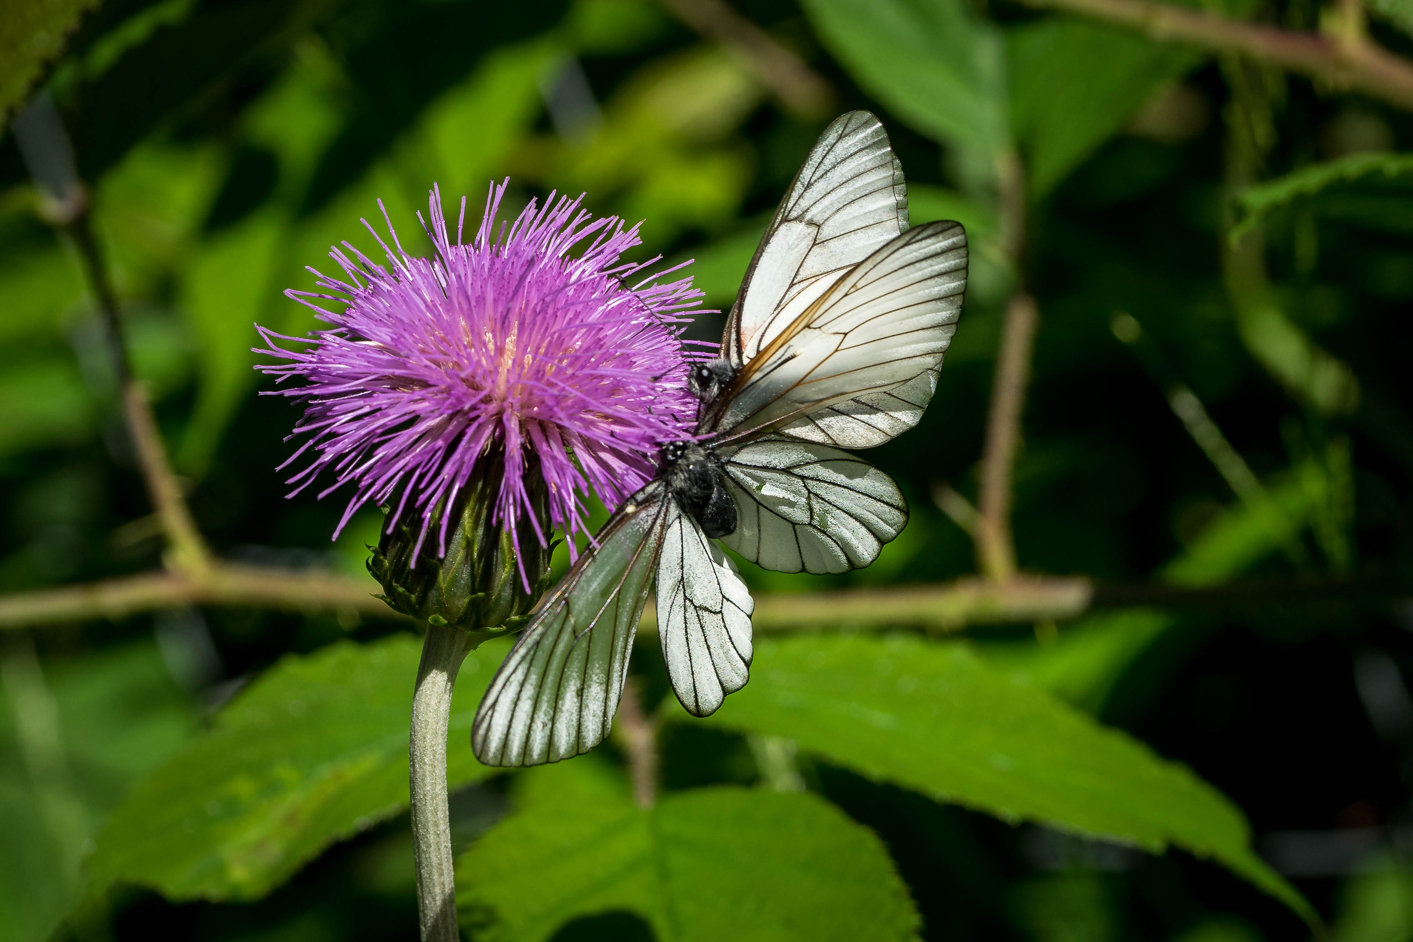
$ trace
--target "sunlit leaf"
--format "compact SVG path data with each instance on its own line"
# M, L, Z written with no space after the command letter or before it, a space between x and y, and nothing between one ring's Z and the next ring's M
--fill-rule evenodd
M476 939L539 942L575 918L618 912L634 913L649 924L659 942L732 939L741 941L915 940L919 923L905 889L878 838L815 796L723 787L668 793L649 811L636 807L623 790L591 773L593 759L529 773L543 780L525 807L488 832L457 862L458 900L462 923Z
M217 717L210 732L191 743L148 778L117 808L100 835L89 869L97 891L118 883L151 887L174 899L252 899L267 893L328 846L405 810L408 800L408 725L420 646L416 638L398 635L365 646L345 641L308 656L289 656L257 680ZM475 707L501 656L497 651L471 654L462 668L452 709L447 778L453 788L484 778L491 770L475 762L467 735Z
M1226 797L1182 766L1165 760L1122 732L1103 727L1086 714L987 665L964 645L931 643L914 637L838 636L761 641L756 648L750 685L728 699L711 721L731 728L793 738L802 748L870 776L1013 821L1035 821L1066 830L1132 844L1156 854L1171 845L1217 861L1306 916L1313 914L1304 899L1254 853L1244 815Z

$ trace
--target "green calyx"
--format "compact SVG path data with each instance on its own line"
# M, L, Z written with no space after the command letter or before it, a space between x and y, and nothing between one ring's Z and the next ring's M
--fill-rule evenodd
M366 566L383 587L382 599L396 611L434 625L455 627L491 637L518 628L528 619L530 610L549 584L549 567L554 544L540 546L529 514L522 514L516 525L521 535L519 558L509 528L494 522L494 495L499 476L485 472L472 480L452 502L444 556L438 557L444 505L437 506L414 564L414 553L423 523L420 515L405 515L389 532L385 530ZM549 532L546 488L537 472L525 477L541 532Z

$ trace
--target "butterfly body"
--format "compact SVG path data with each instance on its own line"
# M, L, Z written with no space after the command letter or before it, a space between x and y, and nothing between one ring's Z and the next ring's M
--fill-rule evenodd
M738 519L737 509L728 491L720 459L709 448L695 442L668 442L661 445L659 477L668 491L694 519L708 537L721 539L735 531Z
M876 117L853 111L830 124L804 163L761 242L726 322L721 359L691 367L687 384L700 403L691 438L660 446L658 476L620 506L561 582L546 596L488 688L473 724L472 745L482 763L512 767L550 762L585 752L607 736L626 679L629 651L650 592L655 586L657 631L673 690L688 713L706 716L747 683L752 656L751 595L720 542L748 561L777 572L841 573L870 564L907 523L907 502L890 476L849 451L880 445L917 424L933 395L943 356L955 329L966 281L966 235L957 222L909 227L903 172Z

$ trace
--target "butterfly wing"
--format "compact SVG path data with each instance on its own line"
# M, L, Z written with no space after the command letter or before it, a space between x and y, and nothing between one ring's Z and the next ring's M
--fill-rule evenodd
M906 193L902 170L879 120L869 112L857 111L844 114L829 125L806 159L776 213L752 261L728 320L723 346L726 356L738 368L755 356L846 271L909 227Z
M475 755L483 764L497 766L530 766L567 758L587 751L607 736L622 692L631 646L645 603L669 519L676 506L660 482L653 482L627 500L598 534L598 546L585 553L542 604L506 658L483 699L473 723L472 742Z
M752 630L750 617L755 604L732 562L713 541L708 539L691 515L683 512L674 503L668 514L662 552L658 561L656 589L658 628L669 677L680 702L692 714L705 717L717 710L725 696L746 685L752 654Z
M722 541L747 559L767 569L784 572L838 573L869 565L907 523L907 504L891 477L860 458L824 445L772 437L751 442L728 455L724 463L728 489L739 511L737 529Z
M966 281L967 253L965 234L959 223L929 223L899 235L852 268L737 372L722 394L714 399L702 425L719 446L778 431L788 437L861 447L877 444L915 423L933 392L935 375L955 329Z

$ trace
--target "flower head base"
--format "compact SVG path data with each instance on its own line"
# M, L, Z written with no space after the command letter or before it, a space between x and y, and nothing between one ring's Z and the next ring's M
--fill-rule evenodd
M347 483L355 489L338 529L365 503L391 505L388 530L420 516L412 564L434 524L436 507L452 508L475 475L492 471L493 522L519 540L518 529L527 521L542 548L554 527L573 535L584 528L584 495L590 487L611 507L652 477L657 443L686 436L696 407L684 380L689 363L708 355L685 353L681 334L701 296L687 278L659 284L660 273L628 286L647 264L623 262L621 253L639 244L638 231L613 217L594 219L574 200L550 196L542 207L533 201L509 227L494 225L505 184L492 188L475 240L462 245L465 199L453 243L436 188L429 199L433 258L409 256L384 213L393 248L368 227L387 257L384 268L347 243L331 252L344 277L318 275L320 292L286 291L331 325L311 339L289 338L260 328L268 353L286 362L260 366L266 373L304 383L277 393L307 400L306 414L294 432L311 436L282 469L312 449L313 460L290 479L297 493L326 468L337 478L320 497ZM434 533L439 556L445 549L450 514L442 514ZM311 344L307 349L285 349L278 341Z

